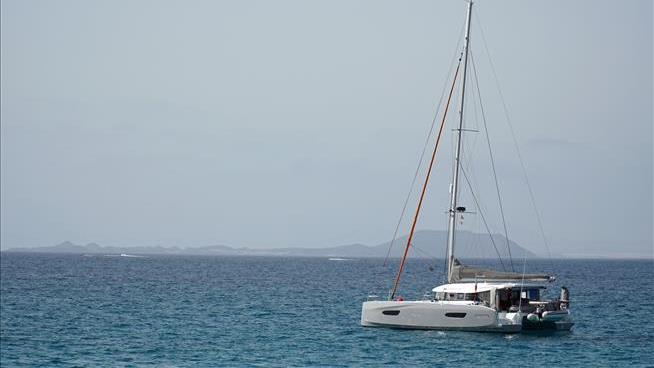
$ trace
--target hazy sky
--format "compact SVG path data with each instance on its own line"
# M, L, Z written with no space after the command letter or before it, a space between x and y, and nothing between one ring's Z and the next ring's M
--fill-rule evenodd
M375 245L391 238L450 67L466 14L464 1L55 1L3 0L1 12L2 91L1 152L1 243L3 247L49 245L66 240L114 245L199 246L217 244L258 247L339 245L356 242ZM652 1L519 1L479 0L475 5L472 44L506 212L509 236L529 249L545 254L480 32L481 24L523 155L552 252L571 255L652 255L652 124ZM453 119L449 121L419 229L446 229ZM465 136L471 173L493 232L503 232L482 132ZM471 102L466 126L479 129L479 109ZM484 231L477 214L465 219L464 229ZM461 203L472 208L470 196L464 192Z

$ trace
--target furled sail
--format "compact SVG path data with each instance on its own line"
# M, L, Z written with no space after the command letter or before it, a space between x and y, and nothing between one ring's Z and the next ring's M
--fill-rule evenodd
M458 259L454 259L452 266L450 283L463 282L486 281L515 281L550 282L554 281L556 277L546 274L526 274L511 272L503 272L467 266L463 265Z

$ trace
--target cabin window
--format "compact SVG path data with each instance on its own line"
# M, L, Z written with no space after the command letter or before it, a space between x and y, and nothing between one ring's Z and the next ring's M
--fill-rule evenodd
M521 299L527 299L533 301L538 301L539 299L539 289L527 289L529 290L522 291L521 294Z
M434 292L433 295L433 301L474 301L485 302L490 304L491 300L490 291L484 291L486 292L472 293L456 293Z
M466 315L466 313L460 312L448 312L444 314L446 317L457 318L464 318Z
M439 301L447 300L448 301L470 301L477 300L476 298L477 294L473 293L451 293L435 292L434 295L434 300ZM488 297L489 299L489 293L487 293Z
M486 292L474 293L458 293L456 294L452 293L447 296L451 299L446 300L458 300L471 301L484 302L490 304L490 291L484 291Z
M400 311L398 310L386 310L381 312L383 313L381 314L395 316L399 315Z
M477 300L481 302L486 302L484 303L490 304L491 299L490 295L490 291L486 291L477 294Z

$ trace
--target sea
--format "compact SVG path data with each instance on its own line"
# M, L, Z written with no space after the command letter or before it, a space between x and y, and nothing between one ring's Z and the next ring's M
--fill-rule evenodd
M650 260L531 260L515 266L530 271L555 271L559 278L550 286L552 297L558 296L561 285L569 288L575 325L571 332L519 334L508 334L366 328L360 326L361 303L370 295L386 296L398 262L395 258L385 264L383 259L187 256L76 255L14 253L3 252L0 257L0 367L354 367L358 366L529 367L654 367L654 262ZM443 281L443 260L410 259L401 281L399 294L406 299L420 298Z

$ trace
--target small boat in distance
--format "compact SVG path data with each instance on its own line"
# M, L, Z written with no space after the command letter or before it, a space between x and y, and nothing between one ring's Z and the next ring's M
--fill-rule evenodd
M569 308L569 292L565 287L561 288L560 299L542 300L543 292L556 277L545 274L532 274L512 272L502 272L463 265L455 256L456 232L457 223L467 211L465 207L458 205L460 173L466 174L461 164L462 154L462 134L470 129L464 129L464 108L466 81L468 66L471 20L473 4L471 0L467 4L467 11L464 43L449 92L438 134L400 265L388 300L369 300L362 303L361 325L367 327L383 327L417 329L460 330L467 331L516 333L527 330L570 330L573 325ZM460 70L462 70L457 128L453 130L456 135L453 178L450 190L450 204L448 212L447 267L447 283L433 288L432 293L424 300L407 301L400 297L396 298L398 285L403 271L436 155L447 113Z
M121 257L136 258L143 258L146 256L138 255L134 255L121 253L119 256Z

